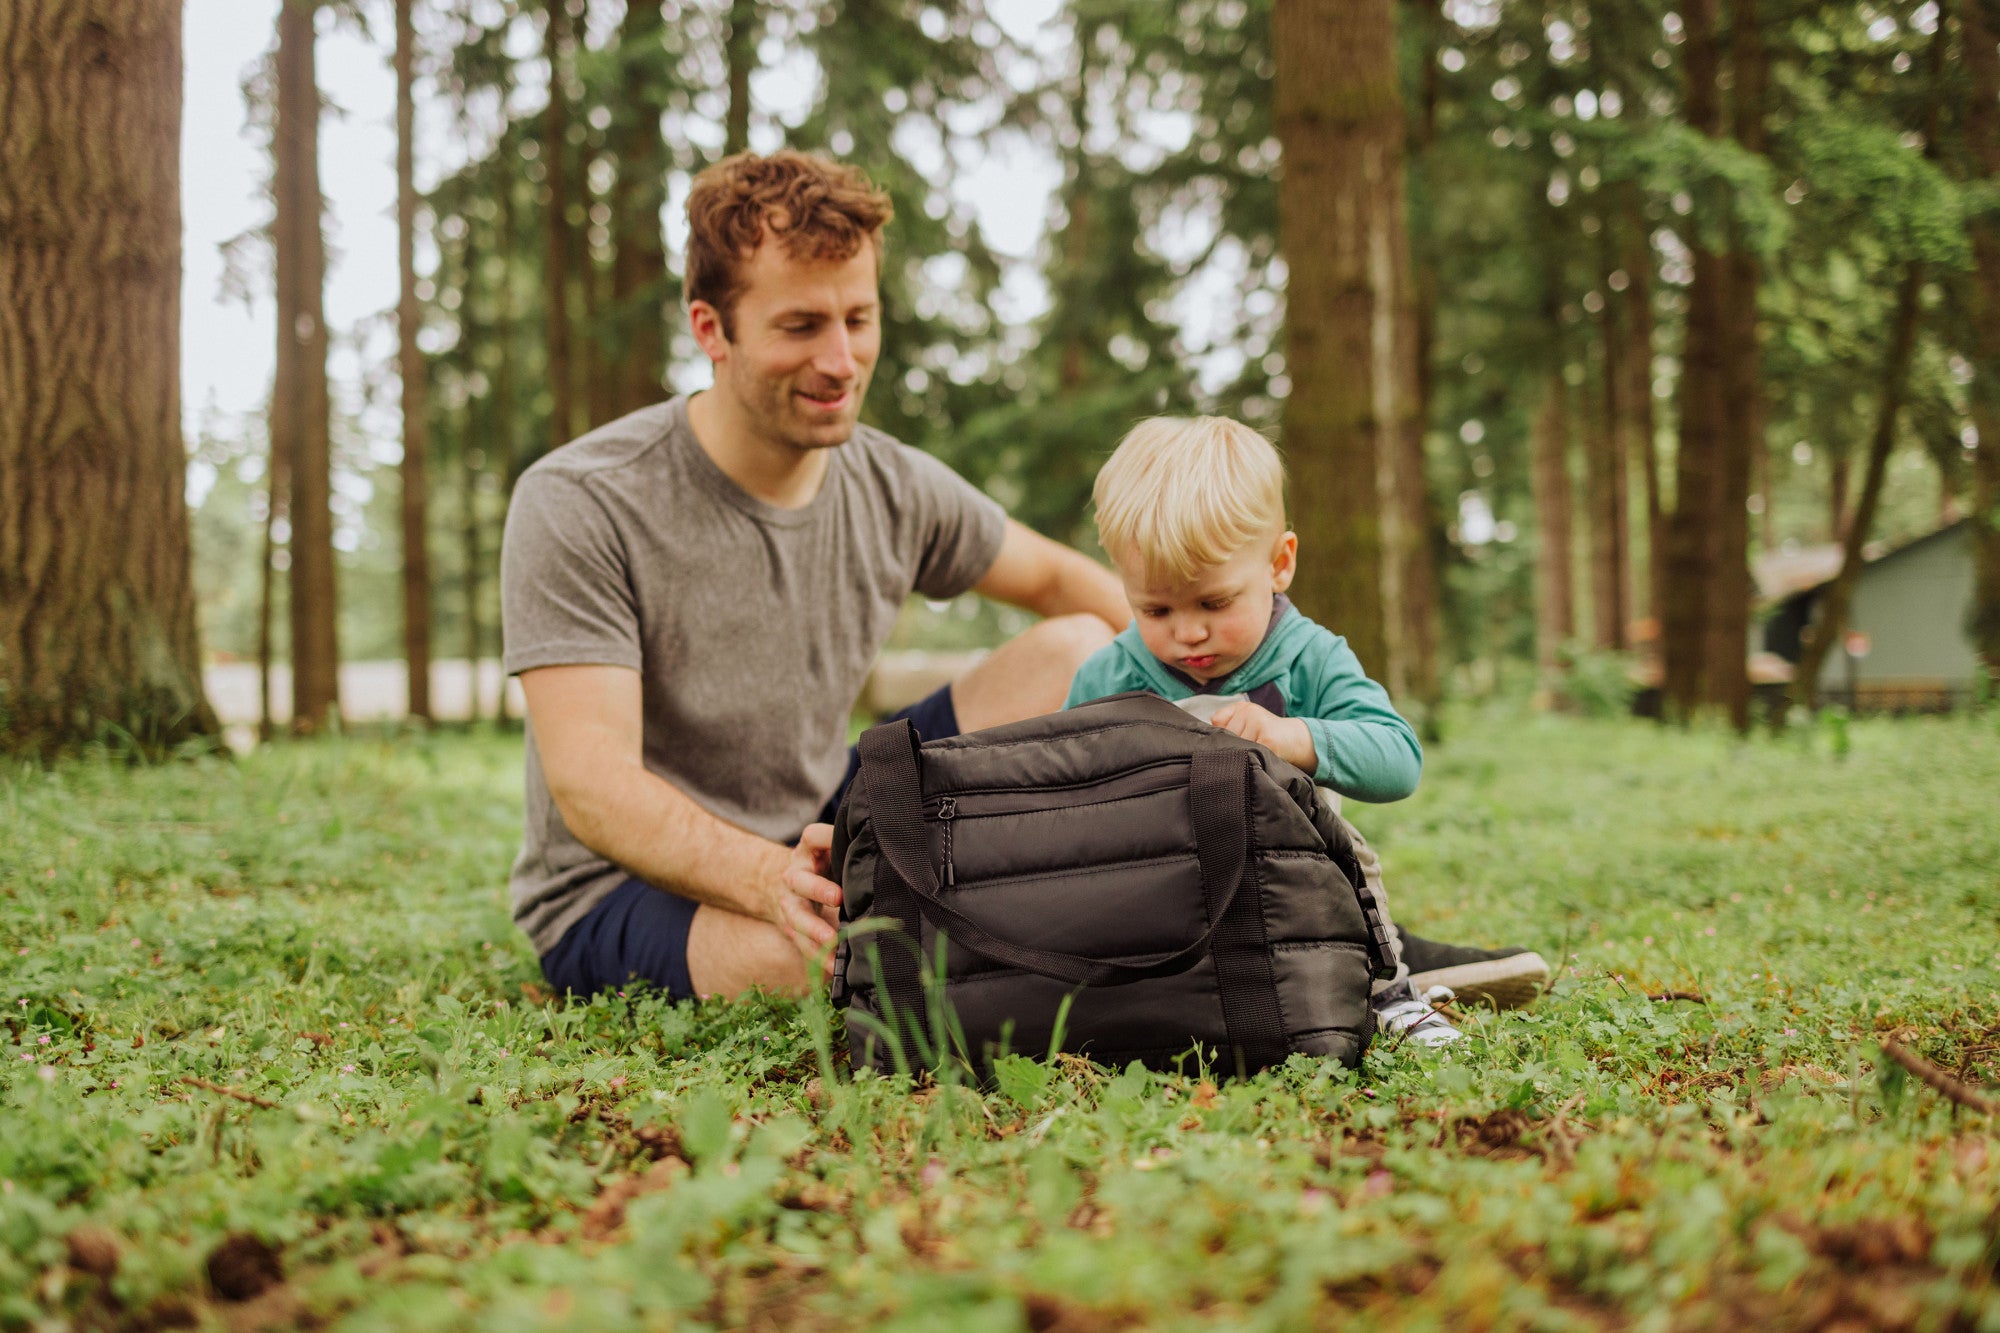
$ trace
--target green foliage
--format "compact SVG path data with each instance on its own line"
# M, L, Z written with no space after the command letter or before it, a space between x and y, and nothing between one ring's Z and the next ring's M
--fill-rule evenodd
M433 1328L800 1324L866 1328L1091 1323L1297 1327L1357 1318L1399 1326L1529 1325L1886 1322L1977 1327L2000 1316L1993 1265L2000 1165L1985 1124L1876 1058L1882 1034L1990 1089L2000 1012L1992 717L1849 722L1840 766L1822 730L1757 741L1574 718L1515 719L1465 714L1412 801L1350 812L1383 852L1402 919L1440 939L1531 944L1562 965L1554 991L1525 1013L1458 1015L1470 1040L1440 1056L1379 1042L1359 1074L1302 1060L1245 1084L1009 1056L988 1091L848 1076L823 1002L668 1005L643 989L558 1004L507 916L503 885L518 830L519 741L486 736L326 741L144 771L87 763L0 775L0 1326L236 1320L204 1271L225 1236L255 1235L280 1252L286 1281L253 1309L274 1322ZM78 1227L97 1228L121 1256L107 1285L76 1259ZM1701 991L1706 1004L1647 1000L1665 990ZM191 1076L273 1104L254 1104L183 1081Z

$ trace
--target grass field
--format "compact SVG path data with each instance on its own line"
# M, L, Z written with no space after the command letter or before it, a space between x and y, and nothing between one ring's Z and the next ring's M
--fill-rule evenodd
M670 1007L641 995L552 1004L503 900L519 805L519 741L495 737L333 742L140 772L103 763L0 776L0 1327L493 1329L784 1325L1092 1330L1137 1326L1299 1327L1361 1317L1385 1327L2000 1328L2000 1120L1953 1104L1881 1057L1889 1035L1971 1085L2000 1086L2000 719L1991 714L1753 741L1582 720L1470 719L1432 757L1420 795L1394 808L1349 810L1383 852L1402 919L1444 939L1525 943L1566 962L1555 990L1530 1012L1464 1017L1471 1039L1443 1057L1377 1047L1359 1074L1301 1063L1242 1085L1089 1066L1021 1067L995 1092L851 1079L826 1056L831 1013L819 1002Z

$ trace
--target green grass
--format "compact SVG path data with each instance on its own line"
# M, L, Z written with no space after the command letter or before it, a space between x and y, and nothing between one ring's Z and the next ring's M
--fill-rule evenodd
M1382 850L1402 919L1445 939L1527 943L1566 961L1557 989L1531 1012L1465 1017L1471 1040L1442 1058L1378 1047L1359 1076L1302 1062L1241 1085L1089 1066L1020 1069L992 1094L832 1074L823 1004L666 1005L644 996L549 1004L501 887L518 831L518 743L494 738L332 742L151 770L84 764L0 778L0 1327L477 1328L778 1325L1067 1329L1196 1325L1284 1328L1359 1317L1409 1327L2000 1327L2000 1125L1878 1068L1888 1032L1975 1085L2000 1082L2000 727L1993 716L1854 724L1846 735L1749 742L1620 722L1470 720L1435 755L1416 799L1350 813ZM1701 991L1708 1005L1648 1001L1665 989ZM181 1081L190 1076L265 1100L262 1106Z

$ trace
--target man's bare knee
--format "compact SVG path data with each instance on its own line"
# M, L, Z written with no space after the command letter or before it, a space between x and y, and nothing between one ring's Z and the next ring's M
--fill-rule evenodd
M698 909L690 925L687 947L690 983L699 997L734 997L756 987L788 995L804 995L809 988L805 962L792 942L773 924L705 904Z
M1022 637L1036 636L1039 649L1051 659L1067 666L1067 675L1073 675L1076 669L1095 652L1112 642L1115 635L1110 626L1096 615L1080 613L1048 618L1031 627Z

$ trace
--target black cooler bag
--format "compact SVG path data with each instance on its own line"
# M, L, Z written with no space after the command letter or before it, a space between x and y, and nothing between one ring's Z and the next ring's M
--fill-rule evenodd
M1002 1049L1037 1057L1059 1047L1107 1063L1170 1066L1201 1046L1221 1073L1253 1072L1300 1053L1358 1064L1372 1032L1369 980L1388 966L1380 919L1342 825L1316 799L1311 778L1263 747L1209 726L1156 696L1133 692L1008 726L922 744L907 720L875 727L861 738L862 769L837 817L830 872L844 886L843 939L836 956L834 999L844 1005L854 1067L895 1068L894 1039L912 1069L955 1056L982 1067Z

